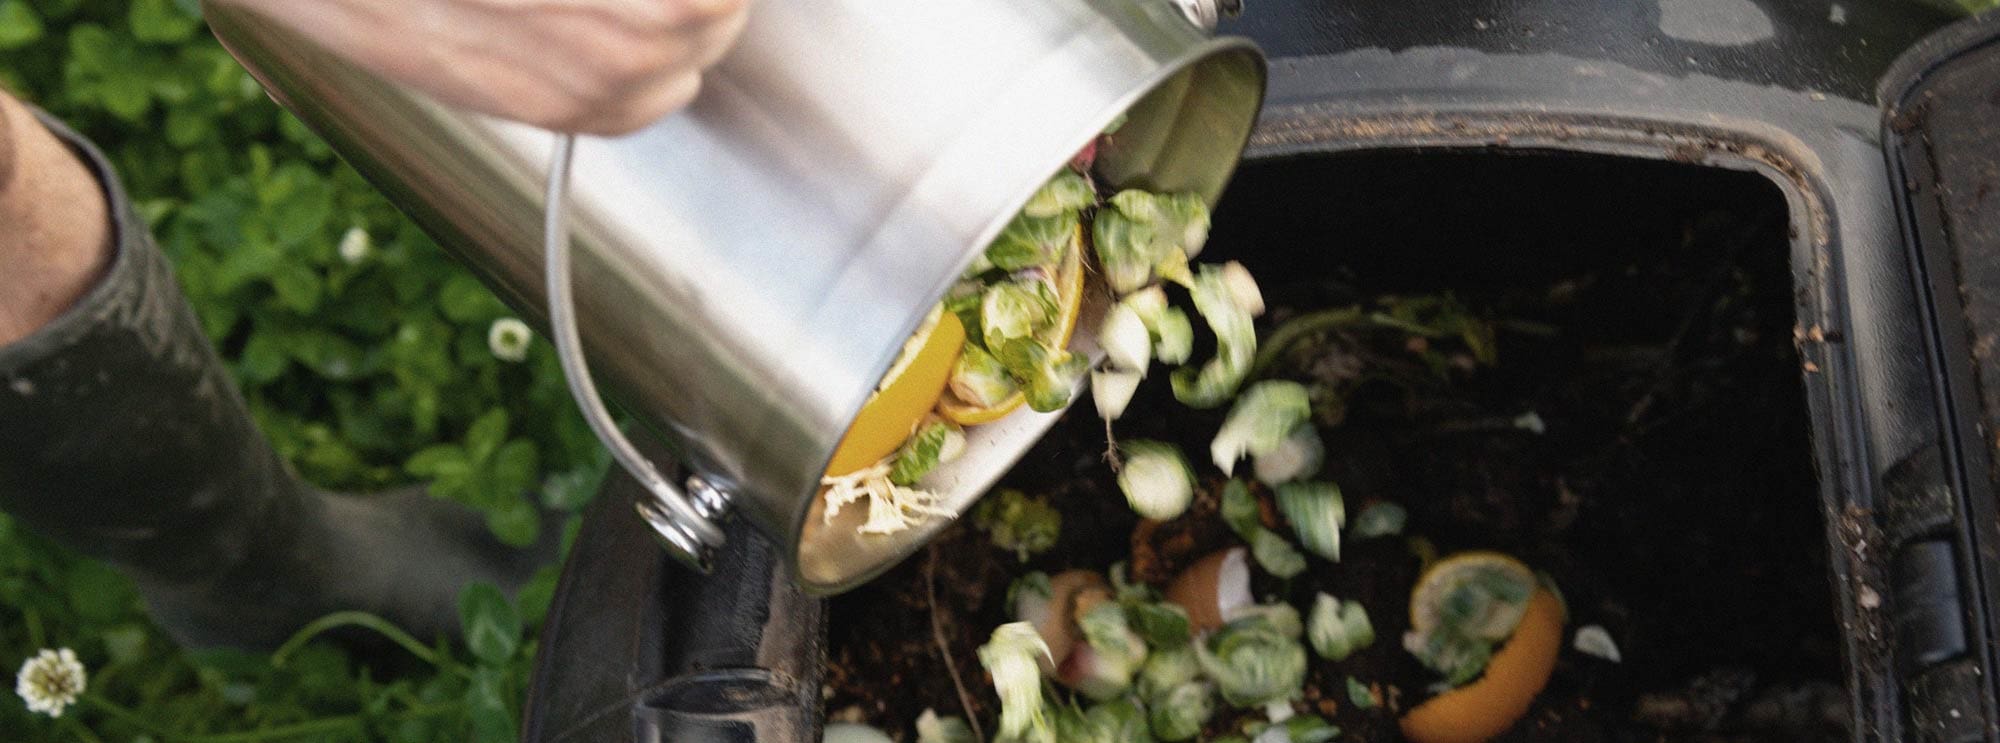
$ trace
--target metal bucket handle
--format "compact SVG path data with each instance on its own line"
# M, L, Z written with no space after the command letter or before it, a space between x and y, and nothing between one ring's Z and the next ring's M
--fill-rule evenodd
M567 222L567 191L575 143L574 134L558 133L551 158L544 205L544 235L547 299L552 338L569 390L594 434L606 445L616 462L646 488L651 497L638 499L634 508L679 561L706 573L726 538L717 523L728 515L729 494L697 475L687 476L684 489L668 482L622 433L601 400L588 369L577 328L571 281L570 238Z

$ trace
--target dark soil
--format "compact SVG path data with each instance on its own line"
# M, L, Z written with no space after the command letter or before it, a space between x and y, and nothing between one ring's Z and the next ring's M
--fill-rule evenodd
M1373 501L1399 502L1411 513L1405 537L1349 541L1338 565L1318 560L1289 586L1265 578L1259 590L1305 608L1318 590L1364 603L1377 628L1377 643L1339 664L1314 659L1304 704L1332 717L1355 740L1396 740L1395 715L1426 698L1435 679L1399 646L1422 550L1502 549L1550 575L1568 602L1571 627L1603 625L1624 653L1616 664L1565 648L1548 688L1504 740L1843 739L1847 715L1799 363L1794 351L1786 211L1776 191L1757 177L1685 166L1596 158L1429 154L1371 155L1263 163L1245 169L1219 215L1208 261L1237 256L1259 277L1274 309L1260 321L1265 332L1302 311L1356 305L1376 309L1400 296L1447 294L1498 330L1495 363L1477 364L1464 343L1364 325L1319 335L1287 351L1276 375L1342 388L1344 405L1321 407L1329 478L1345 491L1350 517ZM1167 524L1140 524L1123 503L1105 461L1102 425L1085 402L1020 462L1003 485L1050 496L1066 518L1057 549L1021 563L965 524L878 581L832 601L826 708L834 719L862 719L909 740L911 722L924 708L963 714L931 625L935 616L979 718L990 723L998 707L973 651L1005 617L1005 587L1020 572L1134 563L1136 577L1162 582L1192 558L1236 542L1214 517L1215 470L1190 514ZM1198 461L1222 414L1180 409L1155 373L1116 428L1120 436L1176 440ZM1381 709L1355 709L1343 689L1349 675L1376 689ZM935 608L927 598L926 567L935 567ZM1526 413L1540 419L1541 433L1516 422Z

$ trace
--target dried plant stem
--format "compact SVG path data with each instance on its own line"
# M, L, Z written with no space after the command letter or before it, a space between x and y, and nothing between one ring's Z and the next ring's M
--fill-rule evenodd
M975 743L985 743L982 726L974 711L971 696L956 665L945 633L942 619L938 610L936 596L936 571L939 560L940 549L938 544L934 543L929 546L925 569L926 594L934 642L955 687L964 716L973 734Z

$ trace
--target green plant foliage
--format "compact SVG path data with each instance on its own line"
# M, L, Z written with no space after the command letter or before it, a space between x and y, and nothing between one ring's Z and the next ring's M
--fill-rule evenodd
M571 513L586 504L607 464L571 403L547 340L534 339L521 362L503 360L489 347L488 330L511 311L381 197L300 122L279 110L207 32L195 0L0 0L0 85L71 124L103 147L175 267L185 292L275 447L305 478L330 489L368 491L414 483L483 511L496 536L520 544L559 524L542 524L543 509ZM265 654L182 651L149 623L132 584L99 563L76 558L0 515L0 665L11 671L40 647L72 647L90 670L88 694L58 720L31 714L11 694L0 699L0 729L8 740L200 740L206 735L247 734L230 739L354 741L513 740L538 626L552 594L556 571L548 569L512 602L491 587L474 587L462 599L468 647L415 637L387 657L358 657L306 633L275 665ZM399 631L376 618L331 616L325 624Z

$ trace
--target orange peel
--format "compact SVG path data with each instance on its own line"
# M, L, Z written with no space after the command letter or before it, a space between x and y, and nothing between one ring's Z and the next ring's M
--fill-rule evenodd
M1552 674L1563 640L1565 613L1562 601L1549 589L1539 586L1529 598L1516 629L1491 657L1482 676L1475 681L1432 698L1410 710L1399 722L1403 736L1415 743L1482 743L1503 733L1526 714Z
M870 466L895 453L936 405L943 394L966 339L964 327L954 314L939 309L920 327L874 393L853 420L836 449L826 471L828 477L843 476Z

